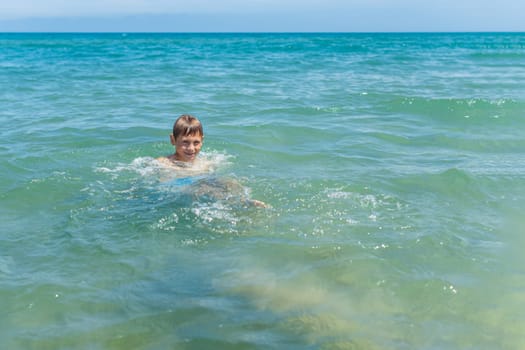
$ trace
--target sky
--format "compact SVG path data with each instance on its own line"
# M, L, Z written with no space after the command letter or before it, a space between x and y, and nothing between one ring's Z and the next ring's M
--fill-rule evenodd
M525 0L334 0L0 0L0 32L236 32L426 32L475 31L525 31Z

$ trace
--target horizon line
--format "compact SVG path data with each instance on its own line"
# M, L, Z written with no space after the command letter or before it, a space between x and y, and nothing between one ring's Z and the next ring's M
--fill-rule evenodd
M463 30L459 31L455 30L445 31L447 30L433 31L418 30L410 31L325 31L128 31L124 30L120 31L116 30L108 31L22 31L11 31L0 31L0 34L483 34L498 33L521 34L525 34L525 31L499 30Z

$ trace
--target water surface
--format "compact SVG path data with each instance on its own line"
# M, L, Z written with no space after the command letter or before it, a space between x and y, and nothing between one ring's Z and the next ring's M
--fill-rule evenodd
M472 34L0 34L0 221L0 344L7 349L525 349L525 279L523 199L524 193L525 35L520 33ZM168 136L174 119L184 112L201 118L206 133L202 156L215 164L214 177L237 180L246 195L268 202L270 209L255 208L226 200L188 196L188 187L167 184L153 158L173 152Z

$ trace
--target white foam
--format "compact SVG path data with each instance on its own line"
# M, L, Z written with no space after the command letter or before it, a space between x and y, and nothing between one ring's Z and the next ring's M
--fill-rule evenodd
M389 198L388 195L378 199L378 196L371 194L362 194L344 191L337 189L326 189L325 193L328 198L335 199L348 199L358 203L360 207L373 209L386 204L384 200Z
M106 173L111 175L114 180L122 174L131 172L139 175L144 178L148 178L155 181L168 181L178 177L193 176L212 173L218 168L229 164L230 155L216 152L201 152L197 161L191 164L180 163L185 166L175 165L171 166L167 163L152 157L140 157L136 158L130 163L117 163L112 166L107 165L95 167L94 172Z
M222 222L226 222L234 226L237 225L239 219L233 214L231 208L224 203L220 202L215 202L213 203L207 203L209 204L200 203L191 209L192 213L198 217L205 222L209 223L218 221Z
M151 157L141 157L134 159L131 163L127 164L123 163L117 163L113 168L100 166L95 168L95 172L110 173L119 173L125 171L133 171L137 172L141 174L146 174L151 173L155 169L159 167L155 165L155 159Z

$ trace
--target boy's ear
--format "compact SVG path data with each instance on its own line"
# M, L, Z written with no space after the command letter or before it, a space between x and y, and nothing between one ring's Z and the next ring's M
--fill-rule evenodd
M170 140L172 145L176 145L176 140L173 134L170 134Z

